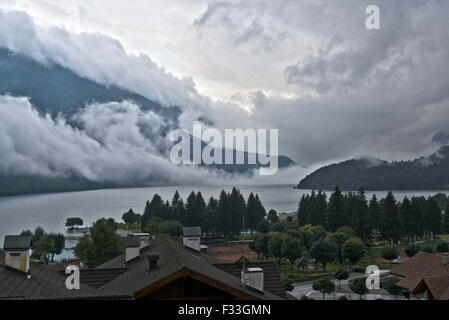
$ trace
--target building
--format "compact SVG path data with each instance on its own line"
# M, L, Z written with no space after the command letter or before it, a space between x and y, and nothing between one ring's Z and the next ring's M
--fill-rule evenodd
M413 257L409 259L391 271L391 274L401 277L401 280L396 284L400 287L404 289L406 295L412 299L448 300L449 300L449 254L445 253L441 254L435 254L423 252L420 252Z
M247 281L248 277L234 264L227 264L219 263L206 254L188 247L168 238L159 238L141 242L144 235L137 237L127 237L125 253L113 259L94 269L80 269L80 278L81 286L80 290L68 290L65 286L66 275L64 270L57 271L50 267L31 264L30 278L22 271L10 266L5 263L5 255L0 254L0 299L162 299L199 299L217 300L224 299L273 300L284 299L288 296L281 283L276 264L271 263L250 264L250 268L261 268L250 277L256 280Z

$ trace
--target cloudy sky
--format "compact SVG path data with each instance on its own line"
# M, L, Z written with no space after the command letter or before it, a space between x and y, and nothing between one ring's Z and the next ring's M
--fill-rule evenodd
M445 0L420 1L360 0L331 1L317 0L240 0L132 0L1 0L0 5L0 45L28 54L37 59L51 58L82 75L100 82L118 84L165 104L183 104L186 123L194 115L205 113L221 128L278 128L280 138L280 153L289 156L301 165L314 167L318 165L361 155L368 155L388 160L413 158L431 153L437 147L430 143L435 132L447 130L449 121L449 2ZM365 8L370 4L379 5L381 12L381 30L365 29ZM292 176L290 183L299 181L300 176ZM13 10L18 14L8 15Z

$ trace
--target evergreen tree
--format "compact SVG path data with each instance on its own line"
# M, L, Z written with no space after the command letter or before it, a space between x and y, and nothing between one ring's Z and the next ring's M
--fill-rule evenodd
M258 195L258 194L255 195L256 205L256 209L257 223L259 223L262 221L264 221L267 214L266 210L263 205Z
M246 204L244 198L240 192L237 188L233 188L229 197L230 213L229 217L231 224L231 232L235 235L239 235L242 230L247 231L242 229L245 222L245 216ZM246 224L245 227L246 229Z
M256 227L259 221L258 222L257 204L256 199L253 193L251 192L248 198L247 204L246 207L246 213L245 218L246 216L245 226L246 228L251 230L251 232L256 229Z
M402 224L403 227L402 234L407 237L407 238L408 243L413 236L414 232L414 228L415 221L412 220L413 216L412 215L411 202L406 196L400 206L399 213L400 211L400 215L403 225Z
M146 205L141 221L141 230L145 230L147 224L151 219L155 217L164 218L164 214L166 211L165 204L162 199L158 194L155 194L152 199L151 202L147 201Z
M185 216L184 218L185 211L184 213L185 209L184 203L180 196L178 191L176 190L174 195L170 204L170 208L172 213L172 216L173 220L179 221L183 223L184 223Z
M298 223L300 227L307 225L309 223L307 219L308 215L308 211L309 195L307 194L308 195L303 194L300 200L298 207L297 215L298 217Z
M197 207L198 203L197 202L197 197L194 191L192 191L189 195L186 202L185 209L185 216L184 225L187 227L194 227L199 226L196 221Z
M220 230L225 238L227 236L231 233L232 229L230 218L230 211L231 213L229 198L228 194L223 190L222 190L219 197L218 204L217 213L218 211L218 221L221 226Z
M440 234L441 230L442 222L442 214L437 202L433 199L429 197L427 200L426 208L424 216L424 223L425 229L428 233L432 233L434 235Z
M338 186L337 186L334 193L330 196L329 203L327 209L328 231L335 232L339 228L345 225L346 220L344 216L344 198Z
M449 202L444 212L442 228L442 232L445 234L449 234Z
M352 224L357 237L361 239L363 243L366 247L372 247L373 231L374 229L373 222L370 215L369 208L366 197L364 188L360 188L360 189L354 197L354 204L352 212Z
M206 235L206 237L210 230L211 231L215 233L217 233L220 228L220 225L218 221L218 202L214 197L210 197L206 210L206 224L207 226L205 231Z
M384 239L389 241L389 243L396 241L400 239L401 222L398 210L397 203L391 191L387 194L386 198L381 201L381 227L380 232Z
M379 203L375 194L374 194L369 203L368 213L371 224L374 232L379 230L380 222L380 207Z

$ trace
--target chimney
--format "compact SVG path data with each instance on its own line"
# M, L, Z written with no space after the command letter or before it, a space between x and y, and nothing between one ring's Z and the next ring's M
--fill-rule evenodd
M152 252L154 253L149 253L147 257L148 258L149 266L149 271L151 271L157 268L159 257L160 259L160 256L158 252Z
M138 257L139 257L140 253L141 243L140 239L132 236L132 234L125 239L125 262L127 263L132 260Z
M149 233L134 233L130 235L131 237L138 238L140 242L140 248L142 248L148 246L150 241L149 238Z
M247 268L242 269L241 274L241 276L242 284L246 286L256 290L262 293L264 292L264 270L258 267L254 267L252 268Z
M442 264L444 265L448 265L449 263L449 253L442 253Z
M201 228L199 227L184 227L183 230L183 242L184 246L195 250L199 252L201 251Z
M32 244L32 240L31 236L21 236L16 235L12 236L5 236L3 248L5 252L5 265L9 267L27 274L28 278L30 274L30 251Z

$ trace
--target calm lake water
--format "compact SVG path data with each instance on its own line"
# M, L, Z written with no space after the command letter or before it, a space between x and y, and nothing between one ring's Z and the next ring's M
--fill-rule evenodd
M104 217L112 217L120 222L122 214L132 207L135 212L142 213L146 201L151 198L157 193L169 201L177 189L185 201L191 190L201 191L206 201L211 196L218 197L221 190L231 191L233 187L213 186L179 186L177 187L157 187L145 188L111 189L77 192L31 195L12 197L0 197L0 244L2 244L5 234L18 234L25 229L33 230L40 225L48 232L63 232L66 218L71 217L81 217L88 226L98 219ZM279 212L292 212L296 210L298 202L302 194L311 192L308 190L295 190L292 185L254 185L238 187L246 198L250 192L257 193L267 210L274 209ZM397 199L401 200L405 197L435 195L439 191L399 191L394 193ZM384 197L387 192L367 192L368 199L375 193L379 198Z

